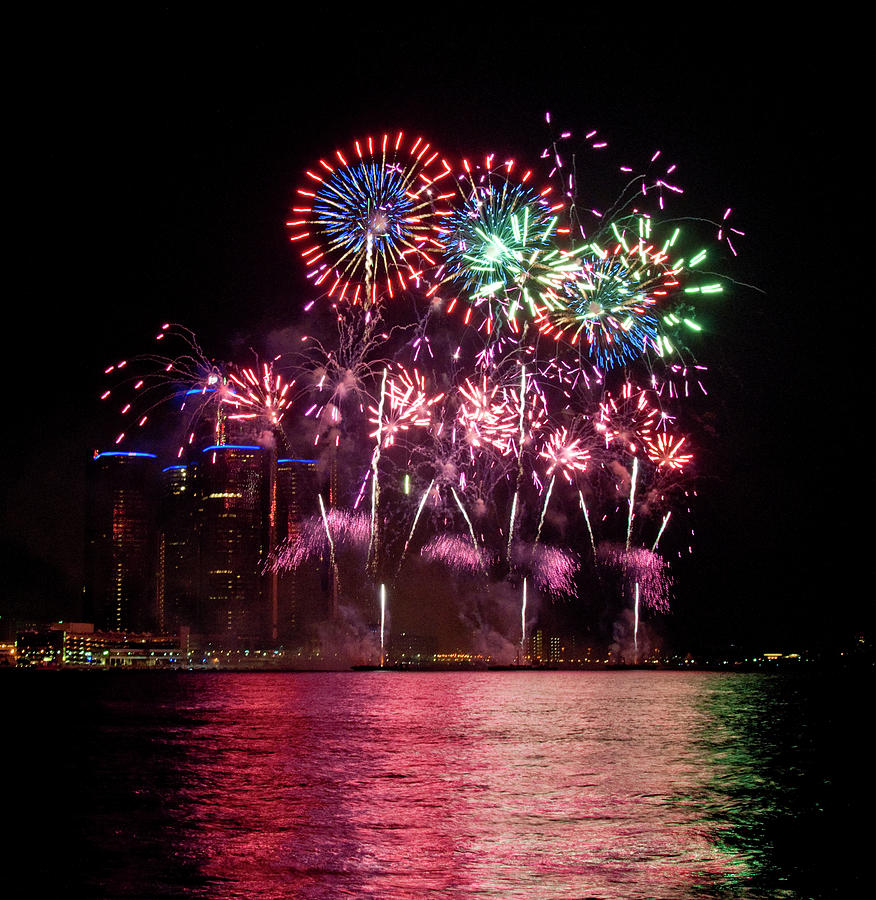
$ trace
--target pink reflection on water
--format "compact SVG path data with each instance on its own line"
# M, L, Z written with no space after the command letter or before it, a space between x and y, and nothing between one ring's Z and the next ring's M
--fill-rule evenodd
M689 673L506 672L502 673L334 673L229 675L206 680L195 704L201 722L186 740L193 746L183 807L188 841L180 848L225 895L253 898L356 896L360 897L673 898L689 896L695 886L716 885L745 873L745 860L720 848L720 817L704 818L702 807L719 808L714 761L703 749L703 736L718 727L703 701L710 681Z

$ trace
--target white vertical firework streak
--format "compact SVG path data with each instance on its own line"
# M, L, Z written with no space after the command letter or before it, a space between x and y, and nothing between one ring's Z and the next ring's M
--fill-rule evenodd
M386 593L385 584L381 584L379 601L380 605L380 654L379 665L382 669L385 664L385 625L386 603Z
M337 613L337 599L339 592L339 572L336 560L334 542L331 533L322 495L318 494L319 505L324 526L329 546L332 569L333 581L332 604L332 616L335 617Z
M581 505L585 518L590 538L592 550L594 555L594 561L596 558L596 549L594 537L588 511L584 501L582 492L579 488L578 492Z
M671 511L669 511L664 518L653 545L652 546L651 551L654 552L656 551L659 541L662 535L668 521L671 515Z
M511 554L511 548L513 536L513 527L516 516L517 503L518 499L518 493L516 490L513 497L509 525L509 531L506 552L506 557L510 564Z
M382 437L383 414L387 369L384 367L381 383L381 388L378 408L375 452L372 457L371 523L368 558L368 569L374 576L377 566L377 541L379 491L378 470Z
M552 476L552 477L547 490L535 539L535 543L538 543L542 529L549 501L556 476Z
M634 515L635 492L638 470L638 459L634 456L633 462L630 491L629 506L628 522L626 540L626 549L629 550L631 537L631 532Z
M634 644L635 662L638 662L638 642L637 638L639 622L639 600L640 594L638 580L635 585L634 625Z
M476 538L471 521L459 497L454 488L451 487L451 491L457 504L467 523L473 546L478 559L482 561Z
M418 505L416 513L407 539L400 556L397 573L400 570L405 558L409 545L411 541L423 508L435 482L435 478L433 478L428 487L424 492Z
M518 427L518 471L515 492L513 500L509 525L509 533L507 545L507 559L510 564L511 551L517 507L518 496L523 474L523 466L522 459L524 435L525 394L526 386L526 367L522 364L521 369L520 396L520 413Z
M527 601L527 579L524 577L522 585L521 619L521 660L525 652L526 621Z

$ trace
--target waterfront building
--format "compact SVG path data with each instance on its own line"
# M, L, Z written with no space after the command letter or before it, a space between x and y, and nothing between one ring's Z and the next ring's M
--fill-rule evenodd
M27 667L57 667L61 665L63 657L63 632L45 627L38 628L34 627L21 632L16 635L16 660L18 666Z
M159 624L156 584L156 524L158 467L155 453L107 451L96 453L89 468L86 537L86 616L101 629L155 631Z
M321 569L317 563L305 572L274 572L269 564L272 553L286 541L298 538L303 517L317 512L317 476L315 460L279 455L270 440L262 441L251 426L236 421L224 424L221 441L198 449L197 434L176 463L159 469L155 453L111 451L95 454L89 475L88 579L85 610L100 630L173 634L188 628L193 643L239 649L290 646L302 640L301 612L326 606L319 601Z
M17 665L25 667L79 668L86 667L113 668L164 668L186 666L187 654L179 636L158 635L121 631L99 631L90 623L57 622L19 632L16 639Z
M269 545L268 453L259 444L218 444L204 448L199 466L199 502L201 577L201 632L214 640L223 640L232 646L260 645L269 634L270 613L267 602L265 567Z
M158 580L157 587L160 630L165 633L175 633L182 627L197 628L202 620L200 573L201 569L199 505L197 476L198 468L196 464L178 464L163 468L161 473L158 524Z
M142 668L176 668L186 666L187 658L185 648L180 646L179 637L174 635L158 635L127 632L74 632L64 632L62 664L67 667Z
M272 549L282 546L284 542L294 542L299 536L303 518L318 513L316 460L294 457L281 457L276 461L276 502L272 514L275 518L275 530ZM274 638L288 645L300 638L301 615L308 613L309 599L320 595L319 573L313 569L280 573L272 572L274 596L276 600Z

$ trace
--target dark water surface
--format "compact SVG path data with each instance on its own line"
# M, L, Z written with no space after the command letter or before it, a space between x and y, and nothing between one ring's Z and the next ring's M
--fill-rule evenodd
M870 752L864 741L869 690L851 673L745 674L690 672L566 672L376 673L6 673L0 681L4 709L7 798L12 794L16 836L46 860L33 874L51 896L118 898L533 898L753 898L865 895L868 826L855 818L866 813Z

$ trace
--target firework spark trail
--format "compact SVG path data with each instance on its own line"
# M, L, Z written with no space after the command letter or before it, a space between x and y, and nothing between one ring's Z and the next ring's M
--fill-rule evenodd
M527 575L537 590L556 599L566 599L574 597L576 592L575 576L579 570L579 559L576 553L556 547L517 540L513 552L513 567L516 572Z
M123 377L121 384L105 389L99 398L103 401L110 401L121 387L131 384L133 395L121 405L120 413L126 422L136 417L136 424L126 427L116 437L114 442L118 447L130 434L130 429L136 427L138 434L150 421L155 410L179 402L178 411L187 415L184 431L188 435L179 446L177 456L182 458L186 445L194 442L196 423L209 416L215 419L213 426L215 442L223 442L222 430L226 404L235 404L241 401L228 385L224 369L208 358L192 330L165 322L154 340L167 343L175 340L182 341L185 350L176 356L148 354L121 361L104 369L104 376Z
M334 541L332 535L322 496L319 493L318 497L321 515L326 535L330 550L330 558L332 569L334 587L332 609L332 617L336 616L337 612L335 601L340 591L340 584L338 567L336 558Z
M665 516L662 522L656 538L652 546L651 551L656 552L657 547L661 537L671 515L671 511L668 511Z
M518 426L518 464L517 479L508 530L509 534L507 548L510 562L510 549L513 538L518 496L523 475L524 421L525 417L526 377L526 367L522 364L521 369L520 392L520 408Z
M578 492L581 508L584 514L585 520L587 526L594 558L596 560L596 547L592 528L589 513L583 497L583 492L579 488Z
M520 648L521 662L525 655L526 623L527 599L527 579L524 577L522 585L521 616L521 633Z
M374 232L370 227L367 232L365 248L365 261L364 270L365 278L366 298L371 297L374 293L374 256L373 252L374 248Z
M579 568L578 558L574 553L557 548L544 545L533 545L530 558L530 569L536 587L543 592L557 598L567 598L574 597L576 591L575 576Z
M434 481L430 499L435 502L429 506L433 517L444 518L445 526L448 518L459 514L450 490L452 486L469 507L485 508L488 502L485 498L493 497L499 485L507 481L509 472L508 457L500 453L488 442L475 447L470 442L471 437L462 424L456 405L466 402L451 390L449 394L449 403L443 407L443 419L421 433L422 439L411 450L409 465L423 481Z
M634 661L638 663L638 639L639 617L640 586L638 580L635 585L634 625L634 648L635 656Z
M363 513L352 513L346 510L327 508L321 494L317 494L320 513L302 521L296 537L287 539L273 554L268 567L275 572L295 570L312 560L323 558L327 550L332 577L331 614L333 618L337 617L340 586L340 564L338 558L338 550L354 551L364 564L370 531L368 516Z
M472 523L464 506L455 489L451 487L451 492L467 524L471 538L473 547L479 559L480 559L480 552Z
M518 428L519 426L519 445L522 451L524 440L525 397L526 389L526 368L523 364L521 367L520 390L520 410Z
M626 549L629 550L631 538L632 525L634 516L635 493L638 471L638 458L634 456L633 460L630 489L628 521L626 539Z
M371 522L368 560L368 567L373 576L376 570L377 538L376 534L377 526L377 510L379 499L379 493L378 470L382 440L383 414L387 374L387 369L383 369L377 414L377 428L375 434L376 441L374 453L372 457Z
M556 475L552 476L545 496L545 500L542 508L535 539L536 544L539 541L548 505L556 478Z
M372 453L372 460L369 465L364 474L355 500L353 504L353 509L358 510L369 482L372 478L372 468L374 455L378 453L377 448Z
M380 652L379 665L382 669L385 664L385 631L386 609L386 591L385 584L381 583L380 588Z
M511 555L511 549L513 538L513 526L516 518L519 490L515 490L512 501L508 532L508 538L506 546L506 559L510 561Z
M506 561L510 559L520 501L520 488L524 473L523 454L527 444L527 427L535 423L534 427L541 427L546 414L540 407L534 412L535 401L528 403L526 389L527 370L524 365L520 369L520 394L507 386L498 372L494 372L494 379L490 383L485 374L477 384L468 378L459 386L459 411L457 420L464 436L464 442L469 448L469 470L473 472L484 462L486 470L478 472L478 478L491 480L490 493L497 483L505 478L508 466L501 461L515 458L516 466L515 488L512 499L505 553Z
M369 521L367 515L325 507L321 494L317 494L321 513L305 519L300 525L297 536L293 539L288 539L277 551L271 565L279 571L293 570L324 554L327 547L330 557L339 548L353 550L364 556L369 536Z
M428 487L424 492L418 505L412 525L400 556L396 575L400 570L406 556L408 548L412 539L422 511L435 483L435 478L433 478Z
M383 369L389 366L390 360L383 355L383 347L401 327L385 329L380 308L346 305L338 308L335 323L337 331L334 346L329 346L310 335L303 337L304 349L294 356L298 367L304 375L313 401L303 415L316 420L315 446L324 438L337 447L343 433L349 434L364 414L369 404L374 402L371 392Z
M370 406L371 417L370 422L376 427L370 436L376 440L371 464L372 538L369 554L369 571L373 577L376 573L380 548L380 521L378 513L380 490L379 480L381 449L394 446L400 437L414 427L427 427L431 422L432 409L445 397L443 393L430 397L425 391L425 380L416 369L409 371L399 367L399 371L390 377L388 368L384 368L377 407Z
M665 366L659 377L657 373L652 368L650 376L652 388L659 397L669 400L676 400L690 397L696 389L701 396L708 396L708 391L703 383L708 367L697 363L684 364L675 363ZM658 427L665 429L667 422L665 417L661 417Z

